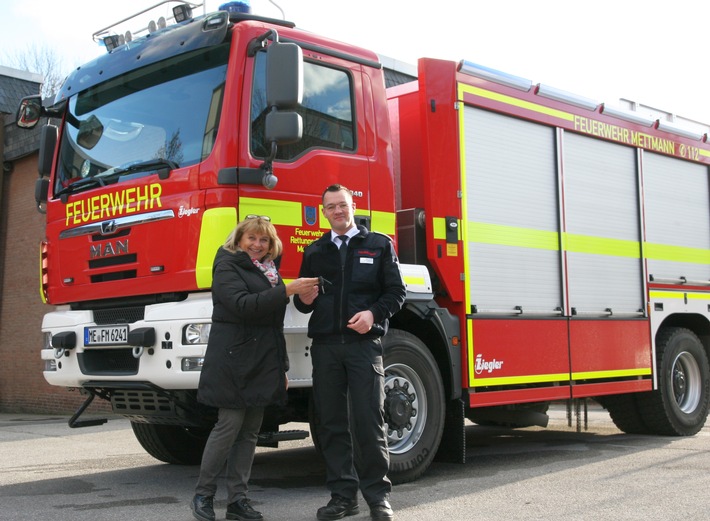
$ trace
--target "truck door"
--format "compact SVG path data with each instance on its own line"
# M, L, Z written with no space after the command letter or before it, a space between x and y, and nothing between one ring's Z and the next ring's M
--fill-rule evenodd
M285 278L296 277L300 265L302 251L308 244L322 235L329 227L321 212L321 194L329 184L339 183L353 190L358 215L369 215L369 174L365 133L365 113L355 93L362 93L360 66L346 60L321 56L305 53L303 70L304 84L303 101L297 111L302 115L303 135L301 141L278 147L273 170L279 181L273 189L267 189L262 184L239 183L239 220L249 214L268 215L276 226L284 246L281 273ZM258 164L269 154L270 146L264 141L265 94L265 53L259 52L255 57L245 85L245 99L251 99L251 107L243 116L244 128L250 128L249 140L242 140L242 162Z

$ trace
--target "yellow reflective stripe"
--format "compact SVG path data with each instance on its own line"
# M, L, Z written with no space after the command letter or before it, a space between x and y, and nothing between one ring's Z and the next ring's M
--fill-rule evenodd
M565 233L563 236L563 249L572 252L603 255L621 257L640 258L640 243L636 241L623 240Z
M244 219L246 215L252 214L259 215L265 215L270 217L272 223L277 225L302 226L303 213L302 210L302 204L298 202L269 199L260 198L240 197L239 201L240 209L240 219Z
M575 116L573 114L534 103L472 86L463 84L459 84L459 98L463 101L463 93L467 93L491 100L496 101L546 115L569 121L573 121Z
M649 295L651 299L678 299L699 300L710 300L710 287L708 293L694 293L679 291L650 291Z
M486 387L508 385L516 385L555 382L569 382L569 374L565 373L559 373L557 374L549 374L509 377L497 377L491 378L479 377L473 376L472 383L472 387ZM572 374L573 381L636 377L641 376L648 376L652 374L651 368L633 368L635 369L606 371L581 372Z
M469 241L478 243L502 245L551 250L559 250L559 236L557 232L538 230L510 226L475 222L469 223L467 234Z
M426 284L426 280L424 277L404 276L403 279L406 285L409 286L425 286Z
M471 222L468 227L468 240L472 242L549 250L555 251L559 250L559 236L557 232L477 222ZM639 242L565 233L562 236L564 250L573 252L636 258L640 258L640 247Z
M685 292L661 291L649 291L649 295L651 299L685 299Z
M445 218L435 217L433 219L432 228L434 239L439 240L445 240L446 236Z
M396 230L395 214L392 212L385 212L372 210L371 215L371 224L372 230L389 235L389 236L394 237Z
M646 257L650 259L679 262L703 264L710 264L710 250L696 248L648 243L644 245Z
M236 208L218 208L206 210L203 215L202 220L196 261L195 272L197 287L205 289L210 287L212 283L212 265L217 251L237 224Z
M473 387L501 386L502 385L514 385L538 383L557 382L565 382L569 381L569 374L567 373L534 375L513 377L495 377L491 378L477 377L474 373L470 373L474 376L471 378Z
M446 219L439 217L433 217L432 228L434 239L445 240L446 238ZM461 224L461 220L458 221L459 227L458 225L459 234L458 239L461 240L462 229Z
M646 368L637 368L625 370L596 371L572 373L572 379L575 381L581 380L600 379L619 378L639 376L647 376L652 374L651 367Z
M43 259L42 244L40 244L39 251L39 293L43 304L47 304L43 287Z
M558 250L558 234L555 232L503 225L475 222L471 222L468 226L467 236L469 241L486 244L492 244L552 250ZM636 241L599 237L568 233L562 233L562 247L565 251L621 257L640 258L640 243ZM710 264L710 250L695 248L648 243L644 243L645 258L656 260L702 264ZM433 218L435 239L445 239L445 220L441 218Z

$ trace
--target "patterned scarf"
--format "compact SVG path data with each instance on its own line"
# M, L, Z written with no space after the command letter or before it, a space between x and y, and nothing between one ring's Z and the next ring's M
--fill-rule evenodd
M257 260L252 258L253 263L267 278L273 287L277 286L278 280L278 273L274 263L272 260L267 260L263 263Z

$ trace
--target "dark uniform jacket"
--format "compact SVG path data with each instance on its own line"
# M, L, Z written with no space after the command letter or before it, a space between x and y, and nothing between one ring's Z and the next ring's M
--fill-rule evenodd
M233 409L286 403L285 373L288 369L288 359L283 332L284 315L288 301L284 284L280 277L277 285L273 288L265 275L253 264L247 253L240 251L232 253L220 248L214 260L212 292L213 306L212 323L198 389L198 400L208 406Z
M358 226L358 233L348 241L345 267L341 266L340 253L329 232L312 243L305 249L299 277L325 277L324 290L311 305L305 305L296 295L294 303L298 310L304 313L313 312L309 320L308 336L318 341L333 342L348 342L381 336L386 333L389 318L401 309L405 299L406 292L392 242L386 235L369 232L364 226ZM347 322L355 313L369 309L373 313L374 323L370 332L363 336L347 327Z

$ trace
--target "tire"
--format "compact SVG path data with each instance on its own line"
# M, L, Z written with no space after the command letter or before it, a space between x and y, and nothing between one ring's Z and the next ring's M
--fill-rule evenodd
M549 409L549 402L539 402L535 403L526 403L507 406L497 406L478 409L466 409L466 418L480 426L512 428L525 428L537 425L542 426L547 426L546 418L543 424L537 417L531 419L532 415L546 416Z
M658 380L658 389L648 393L639 393L636 398L639 411L650 432L655 434L679 436L688 436L696 434L705 424L710 406L710 367L707 354L699 338L691 331L685 328L674 327L661 329L656 344Z
M401 330L391 329L383 339L385 374L385 419L387 423L387 434L390 457L390 467L389 478L394 483L405 483L416 479L424 473L434 459L442 438L445 415L445 404L443 383L435 360L425 345L417 338L411 334Z
M643 417L639 412L635 394L623 394L621 395L613 395L598 397L597 400L609 413L610 417L617 428L623 432L630 434L650 434L650 429L646 424Z
M131 422L131 426L137 439L146 452L158 460L169 464L188 465L200 465L203 451L211 429L201 429L170 425L159 425L135 422Z

